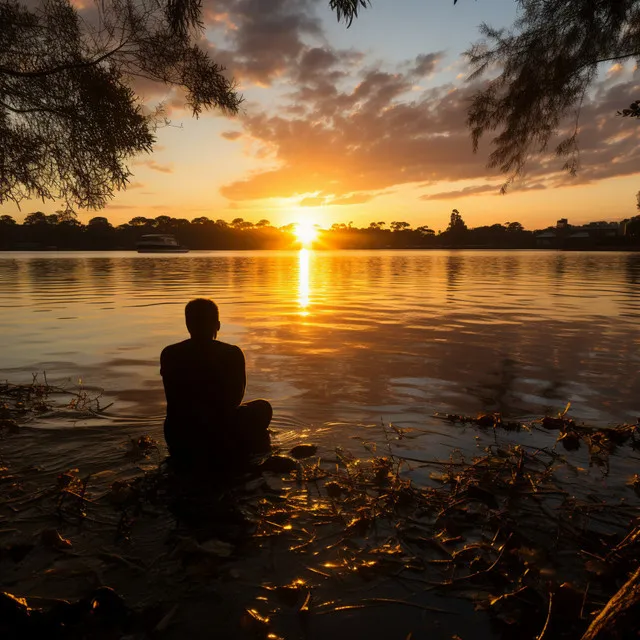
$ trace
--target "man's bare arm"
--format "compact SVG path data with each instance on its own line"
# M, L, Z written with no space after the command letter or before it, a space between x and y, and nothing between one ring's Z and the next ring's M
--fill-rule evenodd
M231 359L229 375L229 399L231 404L235 407L240 405L243 399L246 387L246 368L244 355L241 349L237 348L234 352Z

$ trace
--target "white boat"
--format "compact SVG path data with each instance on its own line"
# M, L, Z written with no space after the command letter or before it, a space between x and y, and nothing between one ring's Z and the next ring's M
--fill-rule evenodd
M179 244L173 235L167 234L148 234L142 235L136 246L138 253L187 253L189 249Z

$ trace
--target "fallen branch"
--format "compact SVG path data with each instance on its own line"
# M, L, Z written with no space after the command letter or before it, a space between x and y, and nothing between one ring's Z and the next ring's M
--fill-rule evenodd
M640 566L629 579L609 601L590 625L581 640L594 640L615 635L617 631L629 627L625 626L633 622L633 616L640 614Z

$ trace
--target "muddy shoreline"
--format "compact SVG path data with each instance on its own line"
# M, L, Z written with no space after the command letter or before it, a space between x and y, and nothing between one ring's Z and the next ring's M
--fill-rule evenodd
M30 427L29 420L40 412L100 412L92 398L41 386L0 389L1 400L0 570L2 590L19 599L2 601L3 637L28 637L31 632L61 638L325 638L329 635L378 638L581 638L634 575L640 555L640 477L626 474L628 458L636 459L639 441L637 424L614 430L592 429L571 420L568 414L525 423L496 416L441 416L453 429L463 429L471 447L438 461L411 453L411 434L391 425L374 425L348 450L331 446L330 439L301 443L291 434L273 434L279 459L238 476L223 492L198 478L175 477L161 444L129 425L126 430L83 428L64 432ZM617 637L636 637L636 626L624 616L638 614L632 591L627 609L615 615ZM78 463L91 448L98 462L89 469Z

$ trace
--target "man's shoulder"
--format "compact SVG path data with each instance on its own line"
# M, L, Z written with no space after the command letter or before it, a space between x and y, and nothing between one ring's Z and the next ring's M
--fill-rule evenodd
M243 355L242 349L239 346L219 341L215 341L216 348L225 353L231 355Z
M167 346L162 350L161 354L161 358L169 357L173 354L183 351L188 348L188 343L191 342L187 339L180 342L171 344Z
M205 345L207 346L200 345L200 349L204 348L206 350L210 349L226 355L243 355L242 349L236 345L216 340L213 340ZM186 352L190 352L194 347L193 342L189 339L166 346L161 353L161 358L171 357L171 356Z

